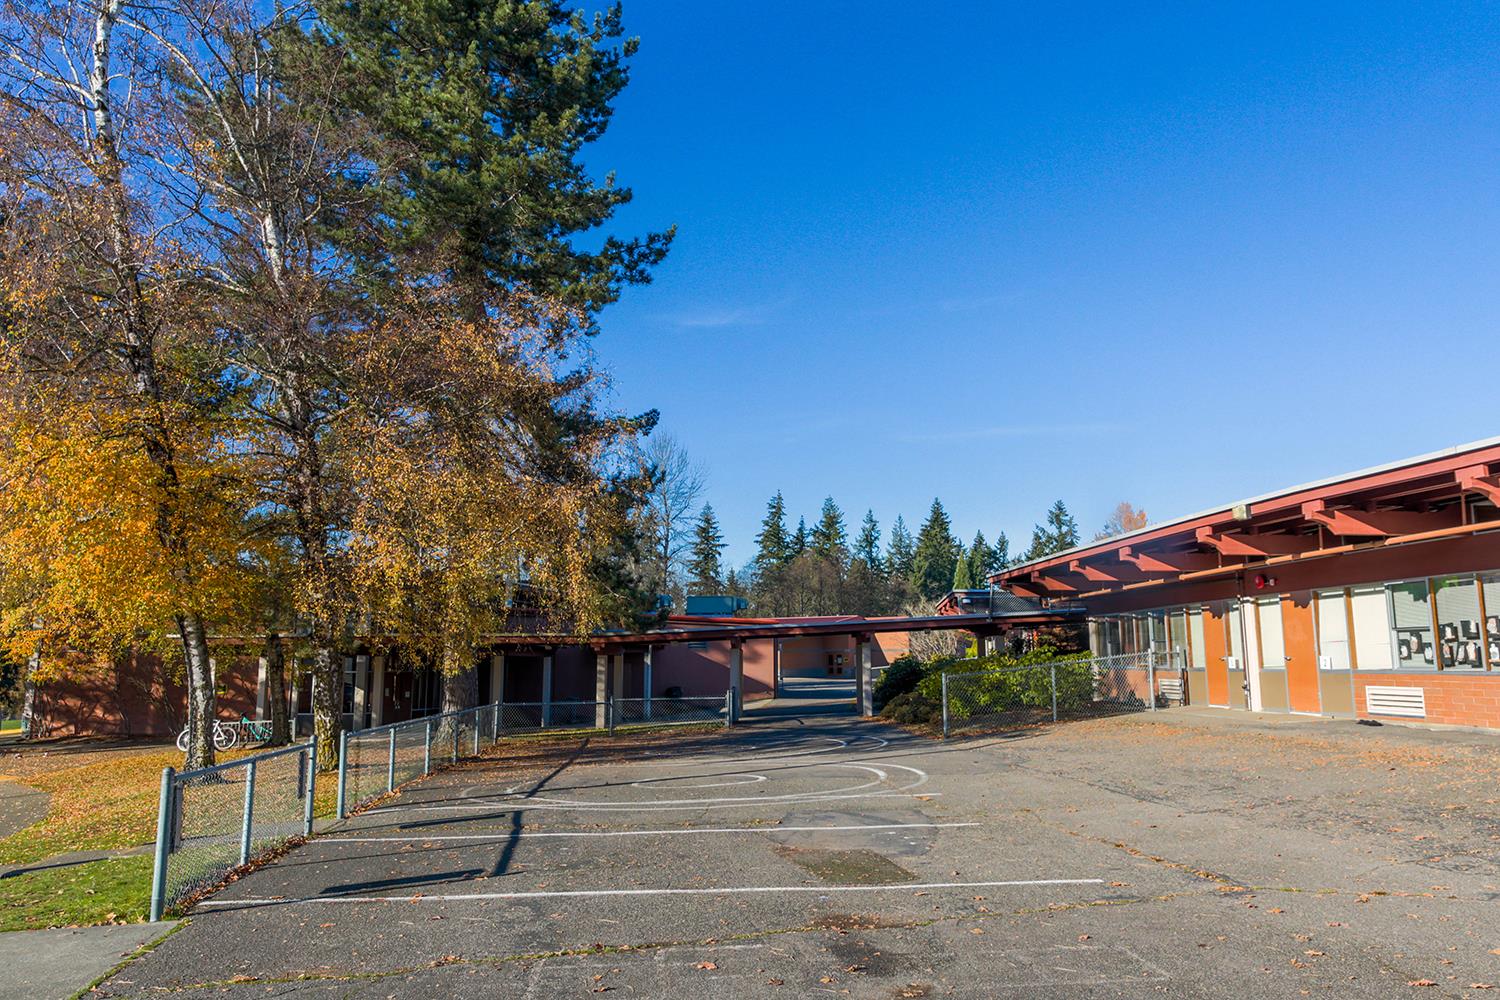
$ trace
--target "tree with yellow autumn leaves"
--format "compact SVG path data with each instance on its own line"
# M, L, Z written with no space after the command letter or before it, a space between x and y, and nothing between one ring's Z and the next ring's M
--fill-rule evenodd
M473 665L487 635L505 628L520 588L556 622L581 631L624 608L600 568L617 542L642 471L621 462L622 446L654 421L600 412L603 377L578 344L625 285L646 280L670 233L582 248L574 237L604 225L629 190L589 180L577 157L602 132L627 74L617 12L590 22L545 1L523 16L456 24L428 17L421 0L384 3L379 11L341 5L265 8L247 0L11 3L0 17L7 69L0 71L0 264L7 275L0 315L0 624L13 655L40 652L45 671L128 647L179 648L189 690L190 767L211 761L214 704L207 652L214 633L292 635L311 664L320 759L331 762L342 713L341 656L361 640L398 646L444 669L450 708L473 702ZM425 45L386 45L392 31Z

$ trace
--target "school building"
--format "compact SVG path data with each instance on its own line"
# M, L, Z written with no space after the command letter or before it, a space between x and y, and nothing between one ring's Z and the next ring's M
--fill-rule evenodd
M1186 702L1222 708L1500 729L1500 438L1494 438L1258 496L1007 568L990 581L1009 594L1086 608L1091 650L1101 656L1150 652L1179 671Z

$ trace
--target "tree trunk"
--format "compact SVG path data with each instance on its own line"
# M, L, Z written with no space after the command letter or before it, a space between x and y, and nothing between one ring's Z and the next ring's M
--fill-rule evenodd
M441 669L443 680L443 699L442 712L447 713L475 707L477 703L477 675L472 650L444 647Z
M321 771L337 769L339 763L340 735L342 731L343 685L341 665L330 646L322 646L314 653L312 671L312 708L317 757Z
M270 720L271 730L268 746L285 746L291 741L288 716L285 671L285 651L279 635L274 632L268 635L264 653L267 681L267 697L270 708Z
M196 615L177 615L177 624L182 643L188 682L188 717L189 743L184 764L185 770L211 766L216 762L213 732L216 715L216 697L203 624Z
M26 740L36 738L39 734L33 732L35 725L35 710L36 688L35 675L40 666L40 647L28 658L23 675L23 698L21 718L21 739Z

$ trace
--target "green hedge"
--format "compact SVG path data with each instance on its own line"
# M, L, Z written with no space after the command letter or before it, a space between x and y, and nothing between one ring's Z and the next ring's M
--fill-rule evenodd
M1059 711L1086 707L1092 702L1093 680L1084 655L1060 658L1053 648L1043 647L1024 654L997 654L978 659L940 657L925 661L903 655L886 670L873 691L877 710L883 716L899 722L937 725L941 721L942 674L966 675L954 685L961 685L963 715L988 713L1024 707L1051 708L1052 692L1049 670L1017 670L1044 664L1057 664Z

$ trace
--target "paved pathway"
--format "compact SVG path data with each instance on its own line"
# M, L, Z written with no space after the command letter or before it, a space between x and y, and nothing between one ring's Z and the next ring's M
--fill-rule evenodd
M0 933L0 1000L63 1000L86 988L144 945L160 937L173 925L169 922L159 923Z
M40 821L45 817L50 797L48 793L30 787L17 781L0 779L0 838L6 837Z

